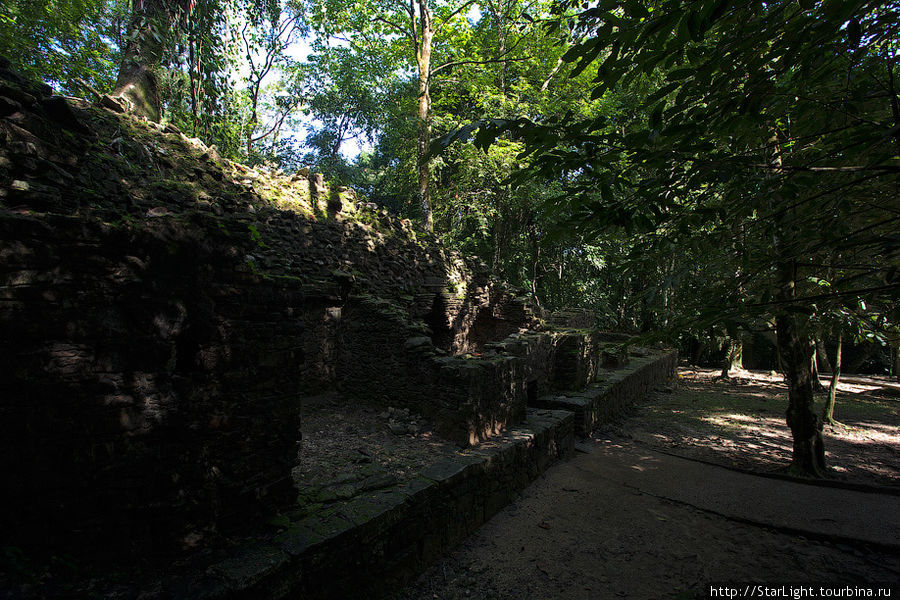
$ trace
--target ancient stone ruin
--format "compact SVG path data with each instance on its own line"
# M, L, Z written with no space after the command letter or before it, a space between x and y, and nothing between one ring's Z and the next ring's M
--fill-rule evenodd
M516 291L493 278L484 263L443 250L435 239L373 205L358 202L351 190L331 188L304 170L292 175L253 169L222 159L214 149L170 126L163 127L75 99L59 97L0 68L0 335L2 472L5 480L1 526L10 545L90 549L113 556L165 556L189 546L199 531L237 532L257 515L268 515L296 499L291 473L302 451L304 398L332 389L355 402L415 411L433 423L436 434L462 447L475 446L524 421L528 406L550 406L595 382L603 339L580 314L558 315L554 325Z

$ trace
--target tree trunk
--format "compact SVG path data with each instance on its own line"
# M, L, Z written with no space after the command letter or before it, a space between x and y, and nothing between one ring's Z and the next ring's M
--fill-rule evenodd
M900 383L900 343L898 343L893 347L892 360L892 366L893 374L896 380Z
M810 371L811 381L814 393L820 393L826 391L824 386L819 378L819 372L816 359L816 352L815 343L811 338L808 342L810 346Z
M775 228L772 241L776 257L776 297L780 302L775 318L779 362L788 386L788 408L786 412L786 422L791 430L793 441L792 461L789 470L793 475L823 477L825 468L824 444L821 421L814 411L814 400L811 376L812 347L802 333L796 312L790 310L795 299L797 284L797 260L785 250L779 226ZM772 165L778 168L773 174L778 173L782 165L777 131L769 141L774 142ZM771 197L771 203L777 207L784 202L777 192Z
M537 237L536 225L532 222L528 227L529 238L532 252L531 277L531 289L534 302L540 308L541 304L538 293L538 282L540 275L539 271L540 257L540 246Z
M828 358L824 341L820 338L816 338L815 346L816 356L818 363L818 372L827 372L829 373L833 371L832 365Z
M162 56L163 46L162 39L172 24L171 12L166 10L165 0L133 0L131 18L115 87L111 96L126 99L130 113L158 122L161 117L161 112L157 77L154 69L158 67Z
M788 385L789 405L786 414L786 421L791 430L793 439L793 451L790 472L796 475L819 477L824 475L825 463L821 421L813 410L814 402L811 374L812 347L801 333L796 313L782 309L776 316L776 323L778 347ZM778 270L780 299L786 302L793 301L796 279L796 263L790 259L779 263Z
M725 354L721 373L720 377L724 378L728 378L731 371L742 368L742 358L743 346L741 338L735 339L728 336L725 343Z
M419 8L421 27L420 38L416 53L416 59L419 77L418 100L417 106L418 126L417 152L418 164L418 193L423 227L428 231L433 231L433 219L430 195L430 162L426 157L431 137L431 103L430 88L432 41L434 33L433 17L432 12L426 0L419 0Z
M823 411L823 421L828 424L833 425L837 424L833 416L836 398L836 391L840 375L841 367L842 333L839 330L834 364L832 371L832 376L828 391L828 398Z

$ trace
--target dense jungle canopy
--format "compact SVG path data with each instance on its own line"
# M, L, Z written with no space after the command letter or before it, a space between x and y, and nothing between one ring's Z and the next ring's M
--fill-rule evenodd
M812 411L817 349L821 364L841 341L867 345L863 357L872 369L897 375L900 364L900 200L900 3L890 0L661 1L415 0L7 0L0 9L0 51L18 72L49 82L59 93L83 97L110 95L138 115L175 124L233 160L290 171L306 165L402 216L411 217L455 248L482 258L498 275L527 289L542 306L592 308L603 328L653 335L700 356L735 361L742 337L772 338L769 367L782 369L792 389L788 419L794 434L794 467L808 473L822 469L820 416Z

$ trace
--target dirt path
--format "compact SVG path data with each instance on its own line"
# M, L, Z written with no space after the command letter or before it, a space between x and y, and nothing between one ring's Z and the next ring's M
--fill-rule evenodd
M446 600L463 598L521 600L632 598L697 598L708 585L735 582L870 586L900 582L900 553L858 544L825 542L748 524L643 491L629 482L606 477L595 455L580 455L556 467L463 544L460 549L431 569L400 597L407 600L432 598ZM764 495L766 487L780 481L735 473L739 477L756 479ZM711 480L710 491L722 494ZM889 496L898 505L900 498Z
M599 449L556 466L450 555L397 595L402 599L521 599L526 600L632 598L700 598L710 584L730 582L870 586L900 582L900 550L858 542L832 541L746 522L775 520L774 512L796 510L808 520L803 526L819 532L837 531L852 534L862 527L889 540L900 525L900 496L839 490L822 505L822 488L729 471L713 466L654 452L639 440L600 436L592 442ZM766 508L756 499L774 499L782 508ZM796 521L788 514L776 526ZM880 531L882 520L895 529ZM652 456L653 469L640 457ZM742 428L732 427L724 431L741 432ZM733 434L734 447L742 441Z

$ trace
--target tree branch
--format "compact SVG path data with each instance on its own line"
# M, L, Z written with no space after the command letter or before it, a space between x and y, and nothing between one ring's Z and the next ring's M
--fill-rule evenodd
M784 304L795 304L813 302L823 300L836 299L851 296L858 296L880 292L888 292L894 290L900 290L900 284L891 284L887 285L843 291L804 297L795 297L790 299L755 303L748 303L747 306L758 307L783 305Z
M526 56L524 57L502 58L483 60L472 60L454 61L446 63L432 70L431 74L434 75L443 70L457 66L467 64L479 64L501 63L528 60L532 58L531 56Z
M564 62L561 54L556 64L541 86L539 91L543 92L547 90L552 79L560 70ZM573 32L569 31L569 48L575 45L583 43L585 39L583 36L576 41L573 35Z
M411 33L409 29L400 25L391 20L381 16L377 16L372 20L381 22L386 24L406 36L411 38L415 37Z
M408 12L410 19L410 31L412 35L411 39L415 56L418 56L419 52L419 43L416 24L416 16L414 4L414 0L409 0L409 7Z
M890 173L900 173L900 165L882 165L860 166L832 167L796 166L773 165L765 164L750 164L751 167L783 171L824 172L847 172L854 173L858 172L875 171Z
M251 135L250 139L251 143L259 141L267 137L279 129L287 117L301 101L299 98L296 98L281 114L273 126L267 131L255 137Z
M461 13L462 11L476 3L477 0L469 0L463 4L455 10L451 12L449 16L448 16L435 26L434 30L436 35L440 32L445 25L449 22L457 15Z

